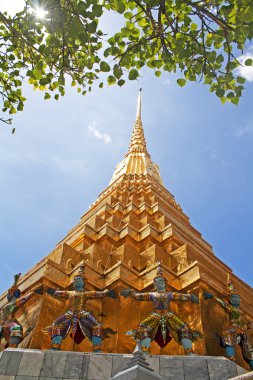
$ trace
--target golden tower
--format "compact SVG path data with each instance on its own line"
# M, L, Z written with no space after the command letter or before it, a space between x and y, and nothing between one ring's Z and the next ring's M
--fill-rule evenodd
M118 295L123 288L131 287L139 291L147 291L152 289L157 266L160 260L168 285L168 290L194 293L200 297L200 305L193 305L189 303L172 304L172 309L193 328L203 332L203 339L194 344L194 351L199 354L216 355L224 356L224 352L214 337L215 332L221 332L227 320L226 314L213 302L208 303L202 299L202 292L206 290L218 295L226 292L226 279L229 274L242 300L241 307L249 319L253 320L253 289L233 274L230 268L215 256L211 246L191 224L189 219L171 194L163 185L158 166L152 162L146 146L141 117L141 92L138 99L137 113L129 148L122 162L117 165L108 187L104 190L81 218L80 222L58 243L53 251L20 279L20 289L24 293L42 284L51 288L70 289L73 277L84 260L87 290L102 290L106 288L114 289ZM118 296L115 300L108 298L88 302L89 308L102 323L104 327L111 327L116 333L103 341L103 352L129 353L133 351L135 343L123 333L136 326L152 309L152 304L148 302L139 302ZM46 349L50 347L50 337L42 330L52 323L56 317L62 314L67 307L66 301L56 300L48 295L37 296L30 300L16 315L18 320L22 323L25 330L29 327L34 328L19 346L26 348ZM163 350L154 341L151 346L151 354L182 355L183 351L182 347L172 340ZM69 336L62 342L62 350L91 351L91 344L85 339L83 343L77 346ZM237 349L236 363L248 367L241 355L241 350ZM0 298L0 306L4 304L6 293Z

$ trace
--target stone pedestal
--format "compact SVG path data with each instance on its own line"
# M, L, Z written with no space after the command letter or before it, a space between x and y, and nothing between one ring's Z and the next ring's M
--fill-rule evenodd
M143 353L140 345L139 341L135 350L125 370L121 371L109 380L162 380L161 376L155 373L154 371L155 370L150 367L150 365L147 360L147 356Z
M116 375L112 378L109 380L161 380L162 378L154 372L151 372L144 368L140 366L136 365L137 366L132 367L120 372L120 373Z
M56 351L49 351L13 349L8 349L0 353L0 380L75 380L79 379L94 380L108 380L127 368L132 355L114 354L103 354ZM155 374L159 375L164 380L227 380L237 376L243 375L247 371L223 357L197 356L172 356L154 355L146 358Z

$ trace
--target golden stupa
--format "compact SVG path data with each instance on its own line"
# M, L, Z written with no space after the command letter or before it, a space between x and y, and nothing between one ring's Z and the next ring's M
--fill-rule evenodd
M59 289L71 289L73 276L84 261L85 265L86 289L94 290L114 289L117 294L124 288L132 288L139 291L148 291L153 289L153 279L160 261L168 284L168 290L193 293L199 296L200 304L196 305L185 302L172 304L172 309L193 328L203 332L203 338L194 344L194 352L198 354L224 356L224 352L214 337L216 332L220 333L228 319L224 311L213 302L205 302L202 297L203 291L208 291L217 295L226 292L226 279L228 273L241 297L241 308L245 313L249 320L253 320L253 289L233 274L231 269L214 255L212 247L191 224L188 216L184 213L172 194L164 187L157 164L153 163L147 150L141 118L141 95L139 94L136 120L134 126L129 149L122 162L117 165L108 187L104 190L81 218L80 222L58 243L53 251L24 275L20 280L19 287L23 294L41 285ZM127 330L133 328L152 310L152 304L148 302L140 302L118 296L115 300L110 298L88 301L88 308L102 323L104 327L111 327L116 333L103 341L103 352L124 353L132 352L136 343L123 333ZM58 300L46 295L34 297L15 315L25 329L32 327L32 331L19 346L26 348L48 349L50 345L50 337L42 330L54 321L56 317L63 313L67 307L66 301ZM173 340L162 350L154 341L151 346L151 354L183 355L183 348ZM75 345L69 336L62 342L62 350L91 351L93 346L85 339L81 345ZM240 348L236 347L236 363L248 367L242 356ZM0 306L5 305L6 293L0 298Z

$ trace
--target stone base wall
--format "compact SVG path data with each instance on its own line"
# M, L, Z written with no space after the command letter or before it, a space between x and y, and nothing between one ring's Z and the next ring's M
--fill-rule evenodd
M0 380L78 380L82 379L91 380L107 380L126 368L127 365L132 355L114 354L100 354L90 353L46 351L34 350L8 349L0 353ZM156 373L160 375L163 380L227 380L247 372L239 366L223 357L197 356L175 356L155 355L147 357L147 360Z

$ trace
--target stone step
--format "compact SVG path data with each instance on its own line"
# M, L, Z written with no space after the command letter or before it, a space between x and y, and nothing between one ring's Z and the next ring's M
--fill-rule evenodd
M24 349L8 349L0 353L0 380L75 380L79 379L94 380L108 380L127 368L128 364L132 358L132 354L92 353L58 351L47 351ZM164 380L226 380L240 376L248 372L233 362L223 357L199 356L178 356L155 355L146 357L147 361L157 376Z

